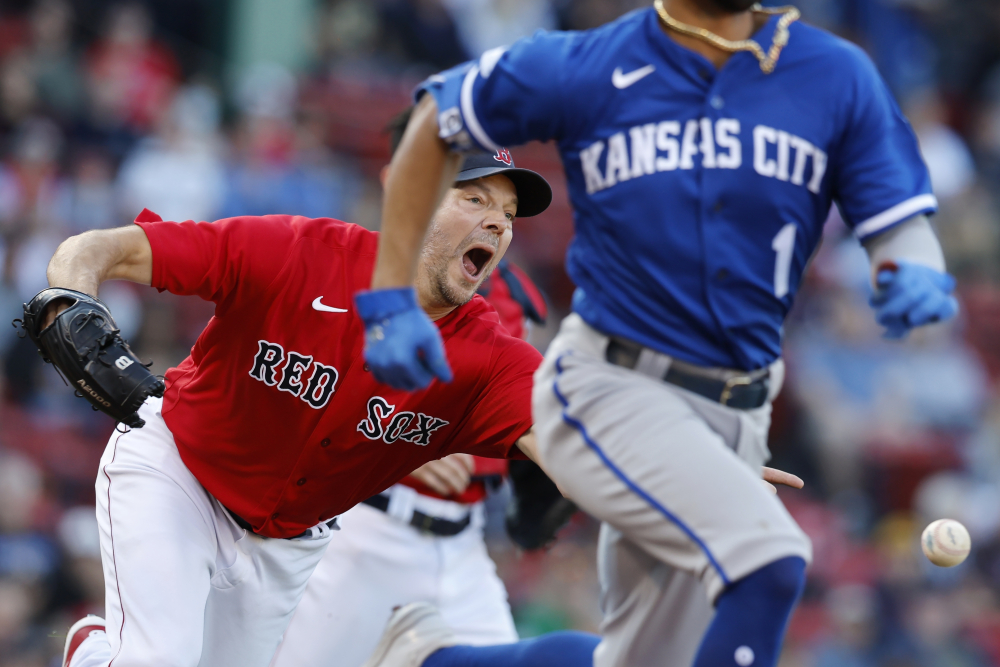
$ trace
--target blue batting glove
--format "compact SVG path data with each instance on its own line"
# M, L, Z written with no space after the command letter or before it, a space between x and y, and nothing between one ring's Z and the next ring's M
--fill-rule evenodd
M413 391L425 388L436 377L445 382L452 381L452 373L447 361L439 331L419 306L414 287L364 291L355 295L355 303L366 330L364 357L376 380L398 389Z
M877 322L887 328L882 337L889 339L900 339L905 337L912 328L950 319L958 313L958 303L952 293L955 287L955 280L951 275L937 271L929 267L908 262L897 262L894 268L887 266L879 270L876 276L876 291L869 301L875 310Z

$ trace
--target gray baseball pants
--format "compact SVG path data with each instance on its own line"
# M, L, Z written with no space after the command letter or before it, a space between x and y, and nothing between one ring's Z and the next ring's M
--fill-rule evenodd
M603 617L601 643L595 651L594 667L685 667L690 665L713 613L712 603L725 587L773 561L793 555L811 560L811 544L780 502L760 480L761 468L768 459L767 436L770 420L770 401L779 391L784 368L779 360L772 368L772 388L768 403L756 410L735 410L659 380L671 358L644 350L635 371L616 366L604 360L608 339L574 314L565 319L534 379L533 408L540 457L548 474L584 510L602 522L598 559Z

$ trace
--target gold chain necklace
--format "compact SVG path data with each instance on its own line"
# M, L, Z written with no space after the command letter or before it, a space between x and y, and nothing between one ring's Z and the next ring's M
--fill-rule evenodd
M663 0L655 0L654 6L661 20L670 28L676 32L703 40L721 50L732 53L740 51L750 51L758 60L762 71L769 75L774 69L783 47L787 44L789 36L788 26L800 17L800 11L792 6L773 8L763 8L759 3L752 6L751 11L768 15L782 14L774 33L771 46L767 54L757 42L750 39L734 41L723 38L705 29L680 22L669 15L663 5Z

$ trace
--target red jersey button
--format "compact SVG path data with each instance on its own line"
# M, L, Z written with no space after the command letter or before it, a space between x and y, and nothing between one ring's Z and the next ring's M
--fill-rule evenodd
M306 478L301 478L295 483L299 486L301 486L305 484L306 482Z
M331 440L328 438L324 438L321 442L321 447L327 447L331 444Z

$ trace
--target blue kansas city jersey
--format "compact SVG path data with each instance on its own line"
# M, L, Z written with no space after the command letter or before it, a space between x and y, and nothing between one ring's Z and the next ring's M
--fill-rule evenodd
M933 212L937 206L914 135L868 57L855 46L818 29L795 22L773 74L764 74L752 53L738 52L719 71L705 58L676 44L661 29L654 9L636 11L602 28L582 33L541 32L508 48L489 51L478 60L429 78L416 93L432 92L438 105L440 134L458 150L495 150L533 140L556 140L563 160L575 215L575 236L568 251L567 270L578 287L573 308L594 327L697 364L756 370L780 356L782 326L833 200L861 241L917 214ZM754 37L767 51L779 17L773 17Z

